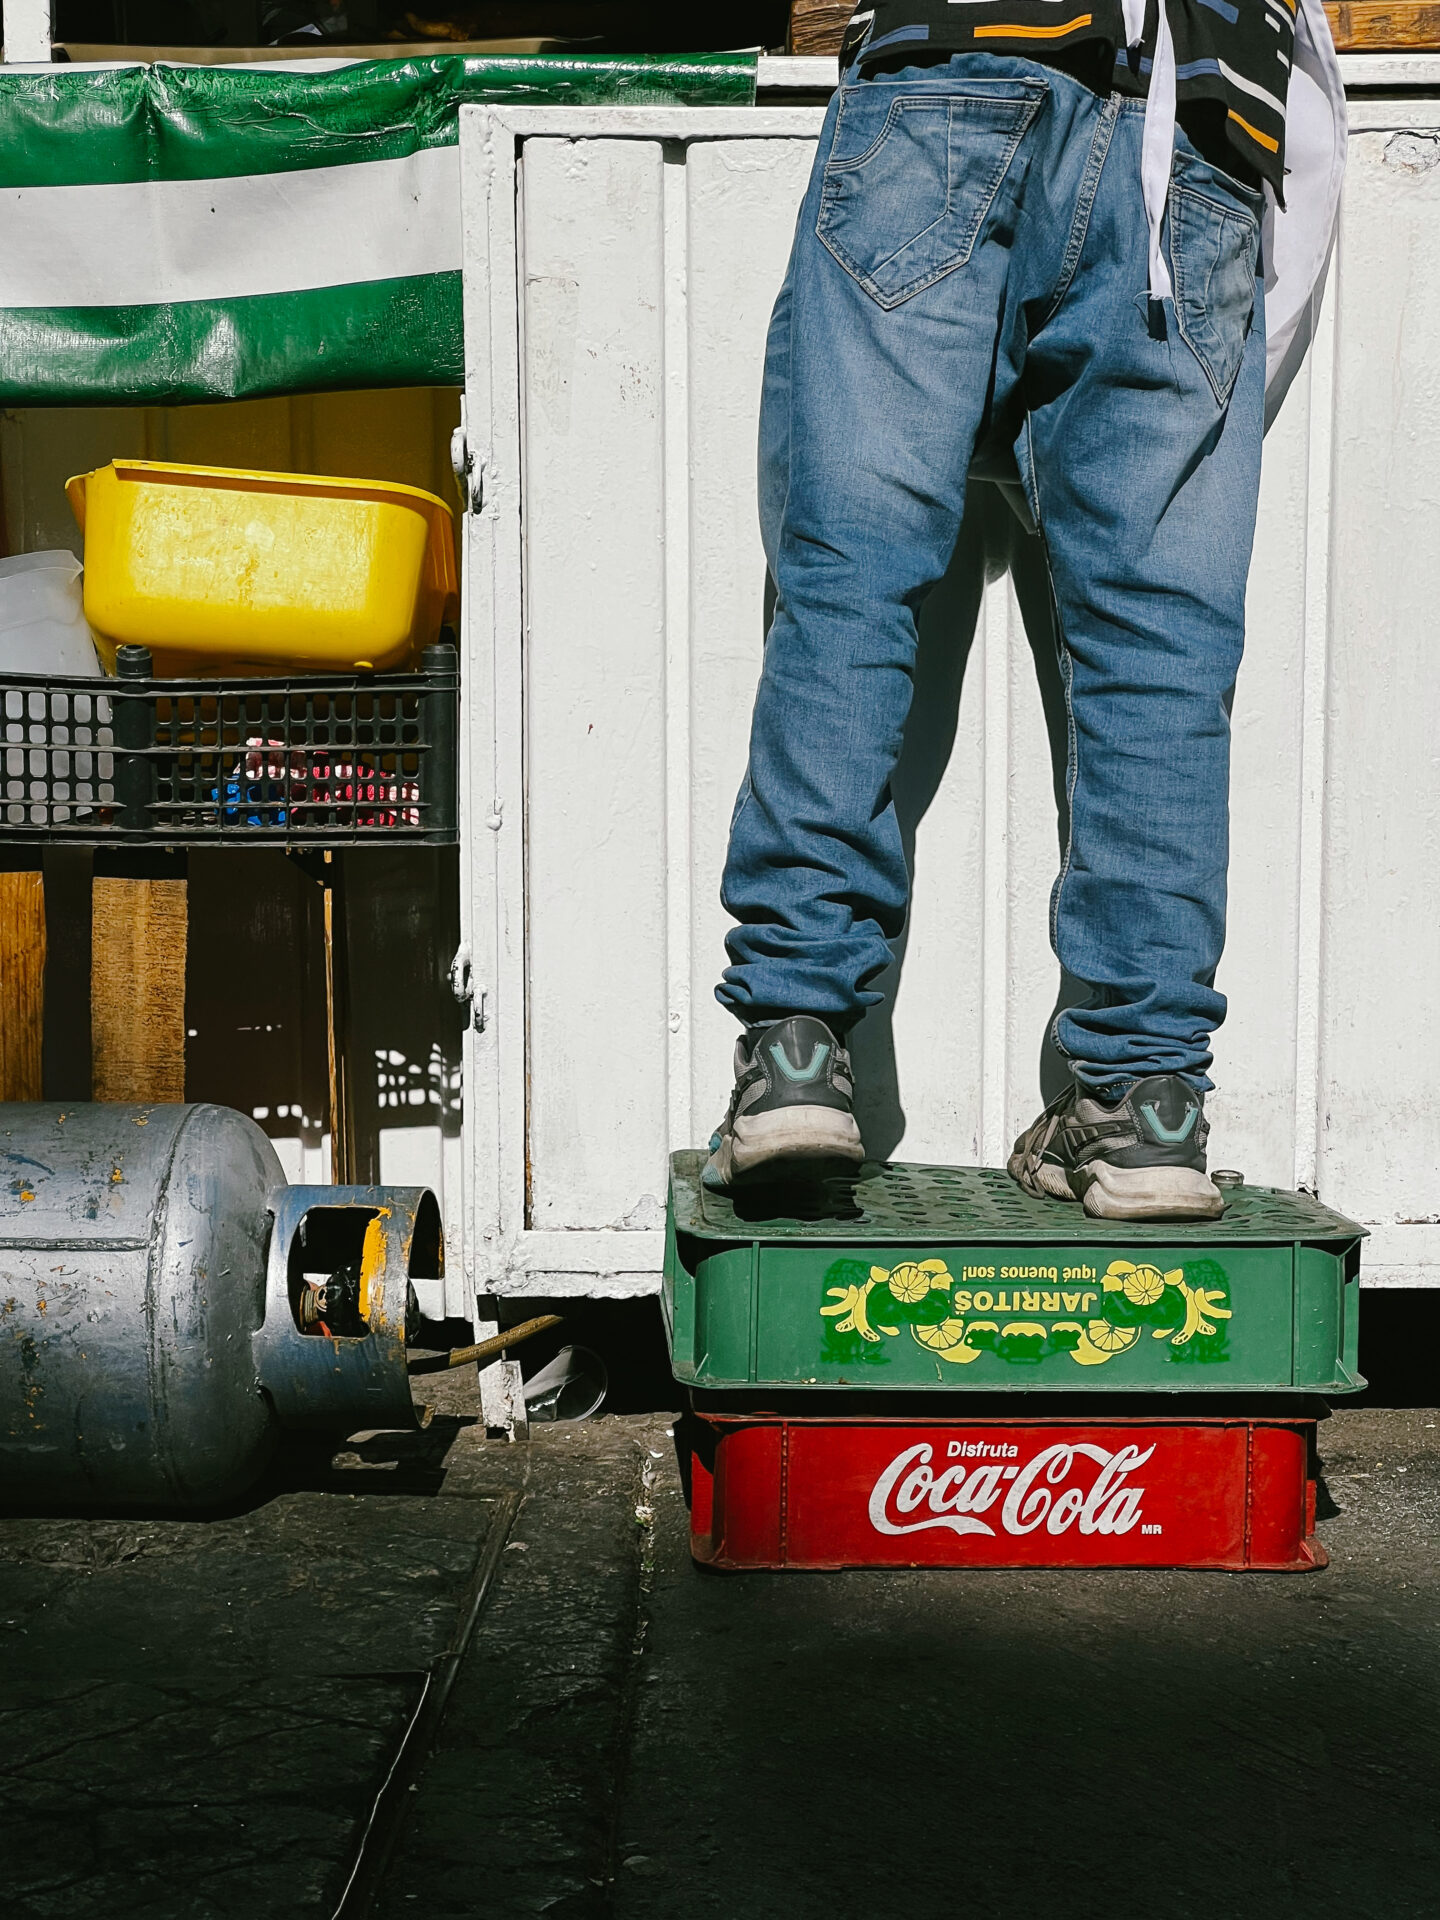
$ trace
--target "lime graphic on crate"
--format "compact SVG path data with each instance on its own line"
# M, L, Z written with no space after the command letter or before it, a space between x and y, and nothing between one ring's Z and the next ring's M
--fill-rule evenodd
M1303 1194L1247 1186L1229 1190L1223 1219L1196 1225L1098 1222L1077 1207L1028 1197L999 1170L879 1164L813 1192L713 1194L698 1183L703 1155L689 1151L672 1156L663 1301L675 1375L696 1388L770 1387L1133 1392L1356 1391L1364 1384L1355 1368L1360 1227Z
M970 1364L987 1351L1012 1364L1031 1364L1060 1351L1081 1367L1106 1364L1136 1346L1145 1331L1179 1349L1200 1335L1206 1360L1227 1359L1224 1323L1232 1318L1224 1270L1209 1258L1192 1263L1193 1280L1183 1265L1164 1273L1151 1262L1111 1259L1096 1289L1090 1266L1057 1269L1028 1265L997 1269L993 1262L965 1270L966 1279L987 1284L960 1286L942 1258L861 1271L858 1261L838 1260L826 1272L828 1304L818 1310L835 1324L826 1337L831 1352L839 1356L845 1335L876 1343L901 1336L904 1326L919 1346L951 1365ZM1036 1284L993 1284L1008 1273ZM847 1357L858 1360L864 1348L848 1347Z

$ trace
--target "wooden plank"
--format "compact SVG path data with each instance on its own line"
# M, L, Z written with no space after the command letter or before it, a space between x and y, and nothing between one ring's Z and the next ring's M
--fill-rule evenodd
M38 870L15 871L0 871L0 1101L39 1101L42 1097L42 1047L46 945L43 874Z
M1440 4L1393 4L1388 0L1331 0L1324 6L1338 50L1346 52L1394 50L1440 50Z
M845 28L854 9L852 0L792 0L787 50L793 55L833 55L838 52Z
M138 878L96 873L92 894L92 1031L94 1100L114 1102L181 1102L185 1096L185 977L187 938L187 881L182 878Z

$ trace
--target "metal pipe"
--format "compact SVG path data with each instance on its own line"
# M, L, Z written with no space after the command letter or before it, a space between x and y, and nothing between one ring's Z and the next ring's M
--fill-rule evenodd
M477 1344L453 1350L446 1355L409 1362L409 1372L413 1375L441 1371L492 1358L546 1330L562 1323L562 1316L551 1314L539 1316Z

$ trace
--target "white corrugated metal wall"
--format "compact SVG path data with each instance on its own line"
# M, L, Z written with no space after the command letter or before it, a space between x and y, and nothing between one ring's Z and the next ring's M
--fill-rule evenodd
M764 332L812 154L818 110L466 110L461 122L467 258L467 428L484 495L467 522L469 787L465 909L484 1024L470 1036L468 1250L482 1292L638 1291L656 1283L666 1150L706 1138L725 1102L734 1027L711 997L723 955L718 880L764 632L765 571L755 521L755 430ZM1245 667L1236 704L1231 935L1221 978L1232 1012L1217 1042L1214 1157L1255 1181L1306 1185L1376 1227L1365 1274L1372 1284L1440 1284L1440 861L1440 768L1437 764L1440 382L1432 328L1440 287L1440 98L1352 101L1352 155L1339 260L1319 341L1268 443ZM1045 928L1057 847L1050 738L1015 586L999 570L1012 549L1021 600L1034 564L995 495L980 489L949 580L926 612L922 687L900 786L915 827L915 903L892 1012L860 1029L871 1149L899 1158L996 1162L1041 1099L1043 1037L1059 983Z

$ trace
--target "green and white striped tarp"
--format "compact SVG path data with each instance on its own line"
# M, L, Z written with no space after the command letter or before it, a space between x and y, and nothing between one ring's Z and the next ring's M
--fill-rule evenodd
M361 63L319 72L163 66L0 72L0 405L179 403L344 387L457 383L462 377L458 108L470 102L748 104L754 99L754 55L610 58L445 56Z

